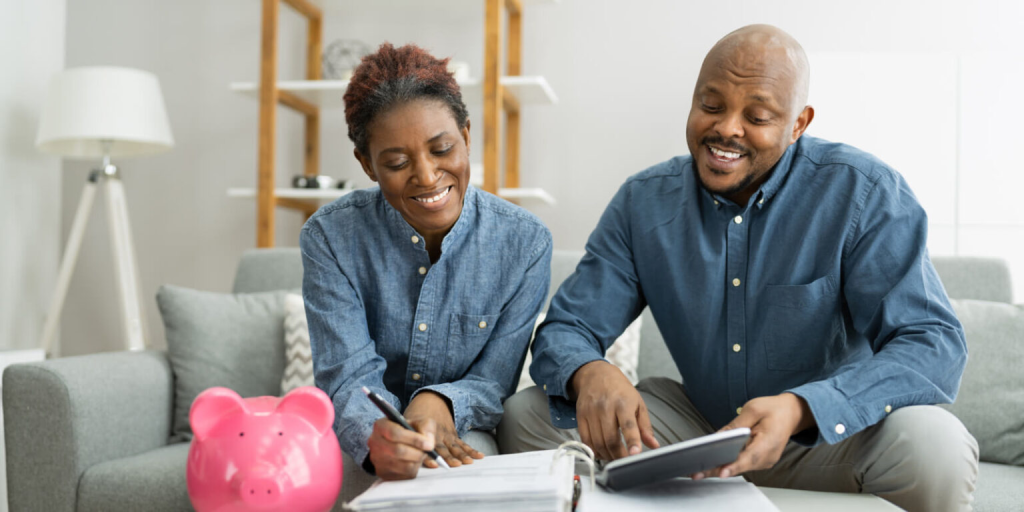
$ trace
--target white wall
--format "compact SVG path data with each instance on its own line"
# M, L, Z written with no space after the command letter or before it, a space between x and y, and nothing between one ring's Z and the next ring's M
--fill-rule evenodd
M35 137L43 105L45 88L51 76L64 67L65 0L40 0L36 1L0 0L0 352L0 371L8 364L36 359L42 355L13 351L37 346L46 313L53 291L60 253L60 159L42 154L35 150ZM7 498L5 448L2 435L2 412L0 412L0 512L8 511Z
M1013 149L1021 136L1016 85L1021 81L1024 7L1015 1L852 2L725 0L708 4L663 0L562 0L559 4L529 6L524 16L524 74L545 74L561 100L557 106L528 107L523 114L522 186L542 186L558 198L558 205L525 204L549 224L558 248L581 248L611 196L626 177L685 150L685 123L694 81L705 52L725 33L750 22L774 23L793 34L813 55L888 54L923 55L923 61L952 62L933 71L920 62L894 68L902 78L862 76L861 80L884 92L892 81L891 109L856 124L838 116L843 97L826 102L828 81L812 82L812 97L823 99L811 134L827 135L831 127L841 127L866 150L893 155L889 160L905 173L933 218L933 254L987 254L1013 259L1018 299L1024 301L1024 214L1013 197L1024 184L1024 172ZM161 81L178 147L157 157L122 162L154 344L162 346L163 330L152 298L161 282L226 292L240 252L254 245L255 205L250 201L224 198L227 187L255 185L257 102L228 92L228 82L257 79L259 52L259 5L249 0L118 1L77 0L68 4L67 66L103 64L133 66L155 72ZM464 0L381 0L354 2L333 0L325 22L325 43L340 37L360 39L369 44L417 42L435 53L469 61L476 77L482 66L483 2ZM97 210L85 243L64 316L65 354L118 349L121 343L106 229ZM353 159L340 110L323 113L322 172L369 186ZM278 174L283 186L301 161L301 118L282 108L279 112ZM305 30L299 17L283 6L281 77L301 78ZM66 163L63 197L65 235L88 165ZM278 217L278 245L296 245L301 217L283 209ZM475 129L474 155L479 155L480 95L465 91ZM899 99L917 91L946 99L933 108L919 101L908 111ZM939 167L901 168L915 154ZM890 151L903 140L912 142L905 151Z
M51 76L63 68L64 50L65 5L63 0L44 0L29 2L2 0L0 4L0 350L32 348L37 345L53 290L60 253L61 174L59 158L38 152L35 148L35 139L44 100L44 92Z

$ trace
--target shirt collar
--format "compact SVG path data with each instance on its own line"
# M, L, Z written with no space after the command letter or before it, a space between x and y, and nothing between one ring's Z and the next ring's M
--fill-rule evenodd
M454 240L458 240L462 233L468 230L467 225L472 223L472 219L475 215L478 190L474 186L468 185L463 200L463 205L459 218L442 242L442 255ZM420 241L415 245L422 246L423 238L386 199L381 192L380 199L383 205L388 224L399 237L407 240L415 234Z

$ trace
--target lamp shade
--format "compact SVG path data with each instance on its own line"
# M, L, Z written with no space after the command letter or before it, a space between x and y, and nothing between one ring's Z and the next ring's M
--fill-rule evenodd
M140 70L115 67L84 67L65 70L54 76L49 85L36 143L40 150L73 158L98 158L106 154L112 157L130 157L158 153L173 147L173 140L158 80L154 74ZM110 142L105 152L104 142Z

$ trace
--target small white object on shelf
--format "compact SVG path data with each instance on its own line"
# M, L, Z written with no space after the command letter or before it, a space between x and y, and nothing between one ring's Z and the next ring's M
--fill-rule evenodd
M344 108L343 96L348 85L348 81L342 80L285 80L277 82L278 90L288 92L311 104L323 109ZM500 84L512 93L521 104L555 104L558 100L556 94L543 76L506 76L500 78ZM258 99L260 85L256 82L232 82L229 90ZM479 87L482 83L477 79L458 80L460 87L465 88Z
M536 199L544 202L550 205L556 205L556 199L546 191L540 188L499 188L497 196L507 199Z

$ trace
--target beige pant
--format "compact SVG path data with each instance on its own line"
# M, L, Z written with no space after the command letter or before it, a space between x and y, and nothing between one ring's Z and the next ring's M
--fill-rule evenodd
M970 511L978 469L978 448L975 440L956 417L943 409L933 406L913 406L896 410L884 420L834 445L823 444L810 448L789 442L775 467L742 475L750 482L762 486L832 492L871 493L910 511ZM552 426L546 395L539 388L531 387L506 400L503 420L498 427L498 443L502 454L553 448L565 440L580 440L576 429L564 430ZM713 433L713 429L690 402L681 384L666 378L650 378L640 382L637 387L647 406L656 438L662 446Z

